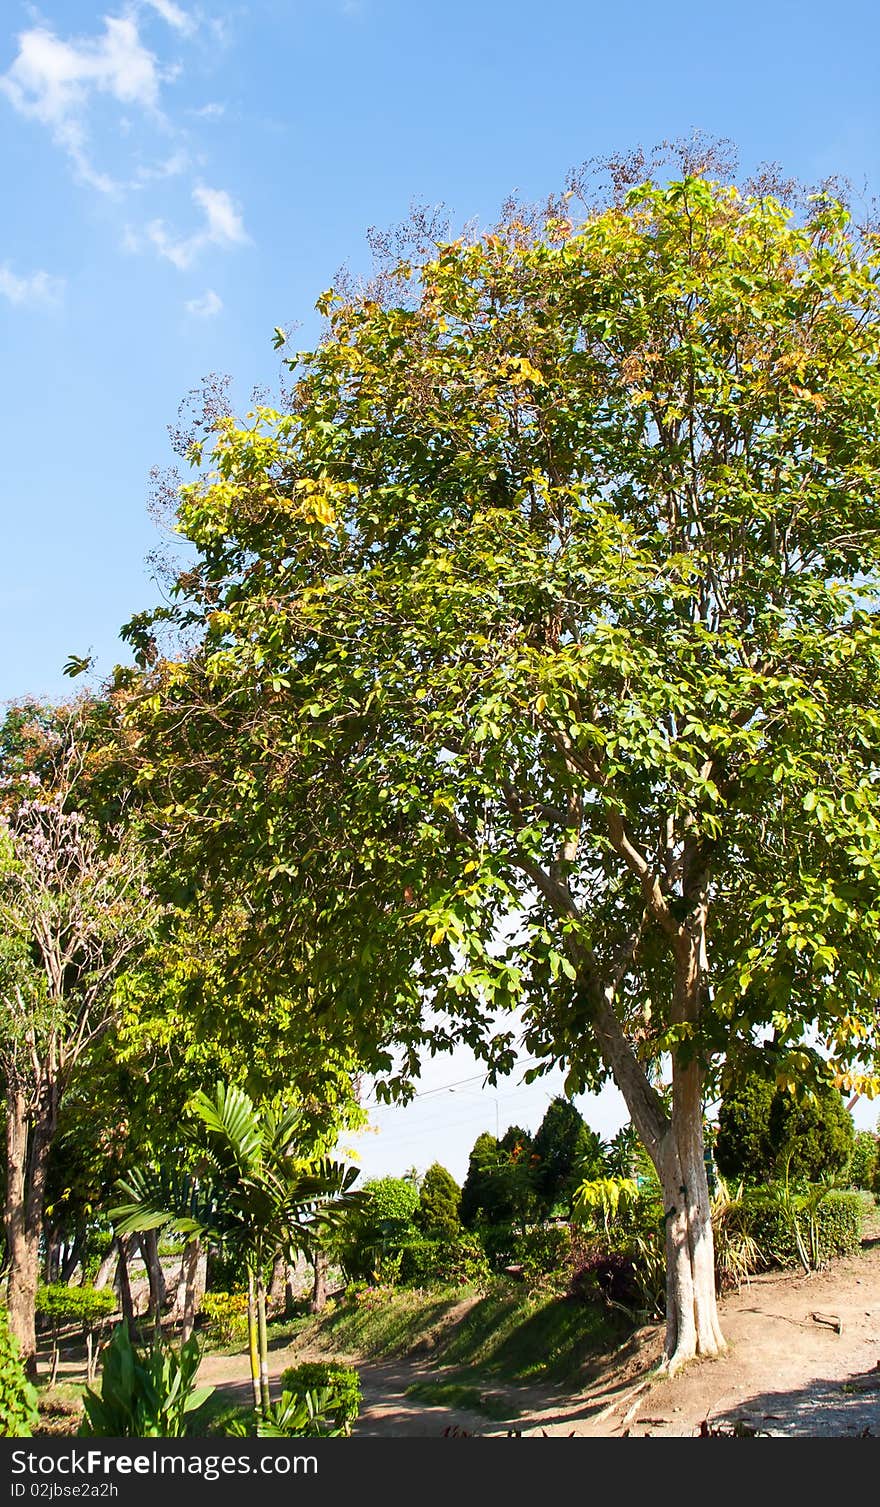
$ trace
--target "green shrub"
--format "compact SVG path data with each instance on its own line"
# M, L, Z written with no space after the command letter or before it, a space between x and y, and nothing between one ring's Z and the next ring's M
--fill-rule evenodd
M849 1177L852 1185L857 1188L868 1190L876 1190L878 1177L880 1170L880 1148L877 1137L869 1130L862 1130L857 1132L854 1138Z
M518 1237L515 1242L513 1260L523 1266L523 1277L531 1283L557 1275L564 1283L569 1280L572 1268L572 1246L569 1225L544 1225L534 1227Z
M459 1214L461 1191L453 1176L440 1163L434 1163L426 1171L421 1187L418 1207L415 1214L415 1222L426 1240L455 1239L462 1229Z
M37 1399L36 1390L27 1378L16 1340L9 1330L6 1312L0 1310L0 1437L30 1437L38 1422Z
M498 1274L515 1261L517 1233L511 1223L479 1223L476 1227L475 1232L485 1252L490 1269Z
M406 1179L387 1177L364 1184L362 1201L350 1213L339 1233L339 1256L346 1276L357 1279L375 1279L392 1283L398 1279L400 1253L403 1247L420 1238L420 1233L413 1221L419 1204L419 1190Z
M132 1345L126 1324L119 1323L102 1356L102 1383L100 1395L87 1387L83 1397L85 1416L79 1430L80 1435L100 1437L182 1437L187 1431L188 1414L202 1405L213 1392L213 1387L195 1388L195 1379L200 1360L200 1351L194 1335L177 1349L157 1338L148 1350L138 1350Z
M797 1233L779 1195L764 1191L747 1191L741 1201L744 1228L757 1244L763 1266L789 1267L799 1265ZM813 1212L816 1232L816 1253L819 1261L857 1253L860 1247L862 1206L857 1193L832 1191L826 1194ZM799 1221L801 1239L806 1239L811 1200L809 1193L796 1193L791 1196L792 1211Z
M412 1286L442 1285L479 1285L489 1279L490 1271L483 1247L476 1237L463 1232L457 1239L416 1241L404 1248L401 1254L400 1281Z
M227 1345L245 1337L247 1333L247 1297L246 1293L211 1292L205 1294L201 1301L201 1312L208 1321L209 1332L219 1343Z
M60 1283L41 1286L37 1292L35 1306L37 1316L55 1330L69 1324L76 1324L86 1332L97 1328L115 1312L117 1304L113 1288L96 1289L88 1285L71 1287Z
M355 1368L337 1362L304 1362L283 1372L281 1379L282 1392L301 1398L311 1393L327 1393L331 1396L322 1398L322 1412L332 1419L337 1428L348 1434L360 1411L361 1391L359 1374Z

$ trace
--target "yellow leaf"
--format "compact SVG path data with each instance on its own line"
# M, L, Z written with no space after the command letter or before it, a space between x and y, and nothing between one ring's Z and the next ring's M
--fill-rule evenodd
M433 946L439 945L444 939L446 935L446 931L444 927L438 927L431 936L430 943Z

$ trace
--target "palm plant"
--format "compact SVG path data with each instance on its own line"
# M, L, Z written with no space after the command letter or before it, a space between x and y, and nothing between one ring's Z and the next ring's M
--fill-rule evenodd
M268 1262L280 1249L291 1261L300 1250L309 1255L339 1220L356 1195L349 1192L358 1170L325 1157L310 1159L297 1154L296 1143L301 1127L298 1112L266 1106L259 1110L242 1088L217 1082L213 1098L200 1090L188 1104L200 1124L188 1137L194 1154L192 1169L182 1173L163 1168L137 1168L116 1185L128 1200L110 1211L119 1235L150 1229L172 1230L186 1237L206 1239L241 1257L248 1276L248 1336L254 1406L263 1417L270 1408L265 1277Z

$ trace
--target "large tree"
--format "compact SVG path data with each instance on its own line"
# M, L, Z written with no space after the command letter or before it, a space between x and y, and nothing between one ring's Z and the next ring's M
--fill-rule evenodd
M674 181L623 185L576 222L569 197L529 215L515 209L492 234L440 244L361 295L321 297L329 328L318 348L293 360L290 405L217 420L210 440L191 451L202 472L181 494L177 526L195 548L170 607L129 626L146 675L137 711L143 781L181 842L210 844L215 869L237 874L256 918L263 968L307 972L313 1008L364 1044L402 1042L404 1078L422 1045L465 1037L507 1067L515 1033L505 1012L522 1007L528 1051L567 1070L569 1093L613 1076L663 1184L668 1265L666 1364L721 1350L702 1131L702 1102L720 1062L764 1052L780 1082L818 1071L808 1046L817 1035L839 1084L872 1088L877 1029L880 642L875 615L880 544L880 258L874 233L858 234L843 204L827 192L797 203L762 183L749 190L691 161ZM189 653L165 659L155 639L162 618L186 631ZM670 1107L655 1085L657 1063L671 1076Z

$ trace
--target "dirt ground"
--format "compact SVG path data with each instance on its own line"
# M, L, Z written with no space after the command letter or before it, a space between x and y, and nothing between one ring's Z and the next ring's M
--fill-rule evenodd
M721 1359L696 1362L672 1380L650 1378L663 1345L659 1325L637 1331L632 1340L577 1392L559 1392L546 1387L487 1386L500 1410L510 1406L510 1421L498 1423L471 1411L424 1405L405 1395L416 1380L442 1380L449 1372L419 1357L379 1363L348 1357L360 1371L364 1402L354 1435L438 1437L446 1432L501 1437L516 1429L522 1436L647 1437L697 1436L705 1429L786 1437L831 1436L880 1437L880 1245L873 1241L860 1256L836 1262L823 1272L807 1276L774 1272L756 1277L722 1302L722 1326L730 1348ZM246 1356L209 1356L203 1363L199 1378L246 1402L250 1394ZM276 1380L288 1365L318 1356L294 1345L271 1354L271 1376Z

